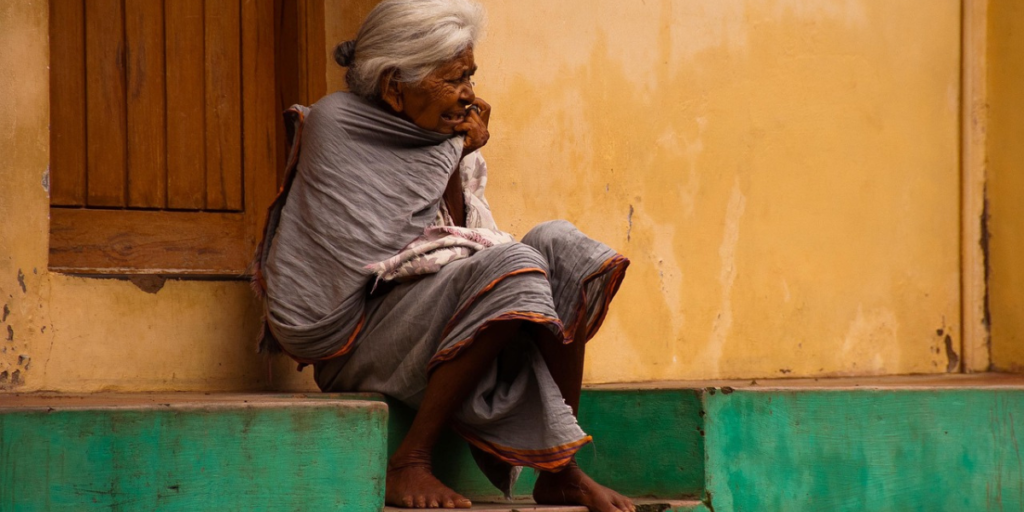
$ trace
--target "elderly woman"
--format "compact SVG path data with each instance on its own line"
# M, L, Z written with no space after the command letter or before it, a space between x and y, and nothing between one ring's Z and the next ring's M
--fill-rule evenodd
M409 432L389 462L386 480L386 503L406 507L469 507L471 502L440 483L431 473L431 452L440 432L449 425L469 442L481 469L508 495L522 465L541 471L532 494L538 503L584 505L595 511L632 511L631 501L591 480L574 462L574 453L591 440L576 423L586 342L598 331L629 260L563 221L541 224L517 242L496 227L483 194L487 171L478 150L487 143L490 106L473 94L474 54L483 19L483 8L469 0L384 0L368 15L355 40L340 45L336 53L351 92L328 95L310 108L294 108L296 124L285 187L271 209L263 245L257 259L256 285L263 291L266 324L262 342L266 348L277 347L301 362L314 364L317 384L325 391L369 391L387 394L419 410Z

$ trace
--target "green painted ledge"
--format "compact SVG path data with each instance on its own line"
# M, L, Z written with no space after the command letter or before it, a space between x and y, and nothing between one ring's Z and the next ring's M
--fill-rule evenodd
M583 389L579 421L584 430L594 437L594 443L586 446L578 453L578 463L597 481L629 496L671 499L699 498L703 494L704 468L703 420L701 416L700 389L665 389L643 390L622 388ZM465 441L452 433L442 437L435 451L435 472L443 482L472 499L495 499L498 492L476 467ZM391 413L389 417L389 454L396 449L412 421L414 412L397 402L388 400ZM536 478L535 470L524 469L514 492L515 496L529 496Z
M347 512L380 511L383 504L387 409L382 403L369 401L283 400L272 403L238 403L140 404L125 406L80 405L72 407L34 408L0 407L0 510L14 512L119 510L214 511L343 510Z
M738 390L729 394L705 394L708 492L713 509L719 512L790 511L883 512L997 511L1024 510L1024 456L1019 448L1024 441L1024 388L1012 389L816 389Z

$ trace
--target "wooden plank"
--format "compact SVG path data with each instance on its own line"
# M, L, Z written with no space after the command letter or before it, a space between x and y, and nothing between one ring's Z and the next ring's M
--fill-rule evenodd
M128 206L159 209L166 207L166 182L167 178L166 149L164 41L164 9L162 0L125 0L126 41L129 49L127 118L128 126Z
M85 12L87 131L87 202L88 206L123 207L126 203L126 122L124 14L121 0L91 0L85 3Z
M380 402L323 400L283 401L277 404L182 404L180 398L172 405L79 409L4 411L0 417L0 510L29 512L53 510L96 511L125 510L152 510L189 512L266 510L381 511L384 495L386 408Z
M53 208L51 212L50 269L57 272L78 273L127 273L196 274L234 276L243 276L248 265L251 248L245 241L246 224L241 213L178 212L135 210L126 211Z
M206 210L242 210L241 123L241 90L240 5L238 0L206 1L205 8L205 54L206 152Z
M300 9L304 16L303 58L306 67L305 74L306 88L305 92L307 105L312 105L327 93L327 60L328 51L325 39L325 11L324 0L302 0Z
M165 3L166 29L166 79L168 84L167 95L167 204L171 209L201 210L205 205L205 179L204 74L204 13L203 0L175 0Z
M277 155L276 126L281 123L279 112L276 107L275 72L274 0L242 0L242 83L243 105L243 143L246 217L248 228L246 238L250 248L254 249L259 237L261 236L267 208L274 199L277 189L276 159Z
M86 148L85 93L86 87L85 54L84 0L51 0L50 4L51 142L50 188L51 205L84 206L86 194Z

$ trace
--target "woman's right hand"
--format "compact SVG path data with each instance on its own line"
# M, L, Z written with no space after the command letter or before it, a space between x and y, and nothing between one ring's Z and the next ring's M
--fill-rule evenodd
M467 108L467 115L464 122L455 127L455 132L465 134L464 149L462 153L463 157L483 147L487 142L489 138L488 124L491 111L491 106L481 98L476 97L471 107Z

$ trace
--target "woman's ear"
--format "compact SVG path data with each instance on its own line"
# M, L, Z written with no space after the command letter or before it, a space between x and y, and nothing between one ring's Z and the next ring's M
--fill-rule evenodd
M397 113L402 113L404 108L403 93L403 85L400 81L396 79L396 74L392 72L382 74L380 86L382 100L386 103Z

